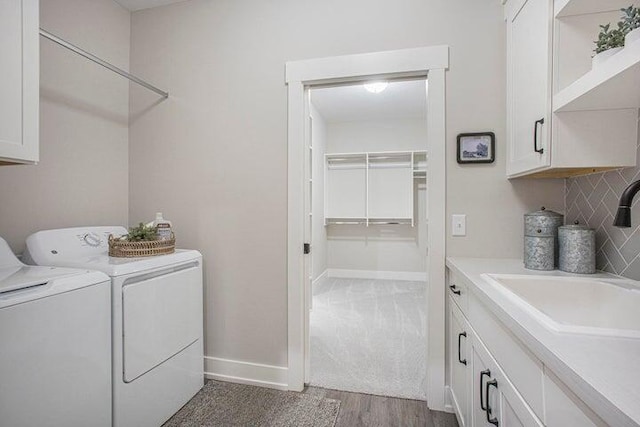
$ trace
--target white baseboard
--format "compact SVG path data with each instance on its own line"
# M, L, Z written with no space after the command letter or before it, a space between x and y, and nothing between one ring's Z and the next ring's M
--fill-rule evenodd
M270 365L261 364L218 358L205 356L204 365L205 377L209 379L252 385L283 390L288 390L288 368Z
M322 274L320 274L317 278L312 281L312 285L314 285L323 279L327 277L328 277L328 269L325 269Z
M327 273L328 277L341 278L351 278L374 279L391 280L414 281L427 281L427 272L414 272L392 271L359 270L341 269L332 269L327 269Z

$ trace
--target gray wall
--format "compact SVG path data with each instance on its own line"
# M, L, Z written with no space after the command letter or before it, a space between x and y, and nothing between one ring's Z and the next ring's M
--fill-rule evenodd
M158 98L136 88L131 90L130 157L130 222L151 218L155 210L162 210L174 223L180 246L201 249L205 258L206 302L206 355L281 366L287 363L287 293L286 270L287 209L287 104L284 68L285 61L327 56L445 44L451 46L450 69L447 74L447 211L468 214L468 236L447 239L448 255L520 257L522 249L522 215L543 205L562 210L564 204L563 181L505 180L505 26L499 0L407 0L391 4L382 0L280 0L272 3L259 0L196 0L132 13L131 70L171 92L170 100L154 105ZM497 162L492 165L458 166L455 161L455 137L460 132L491 130L497 133Z
M620 196L624 190L631 182L640 179L640 148L637 157L638 167L618 170L575 178L566 179L566 222L570 224L576 221L596 229L596 242L598 250L596 260L597 268L636 280L640 280L640 197L635 198L632 208L632 228L617 228L612 225L614 220Z
M128 224L128 81L48 41L41 38L40 135L41 162L36 166L0 166L0 235L7 240L14 251L21 252L24 248L24 240L31 233L41 229L83 225ZM130 13L111 0L48 0L40 2L41 27L125 69L129 68L130 26Z

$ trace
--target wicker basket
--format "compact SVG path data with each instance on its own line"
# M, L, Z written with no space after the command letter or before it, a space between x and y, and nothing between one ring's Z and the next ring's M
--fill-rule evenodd
M175 236L172 232L171 238L167 240L145 241L136 241L132 242L125 240L121 240L111 235L109 237L109 256L114 257L132 258L137 257L145 257L170 254L175 252Z

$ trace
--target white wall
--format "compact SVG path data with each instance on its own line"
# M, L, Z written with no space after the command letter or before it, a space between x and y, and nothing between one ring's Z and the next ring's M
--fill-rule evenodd
M313 147L312 154L312 242L312 280L316 279L326 271L327 267L327 231L324 225L324 157L326 150L326 133L327 133L325 120L311 102L310 107L310 113L312 120L312 143Z
M426 131L426 119L409 118L411 119L399 119L368 121L328 122L327 141L327 153L375 151L402 151L427 150Z
M368 227L351 225L329 225L327 235L327 265L329 269L379 271L410 272L418 272L425 273L427 268L427 224L425 220L426 214L426 190L424 184L416 185L413 191L417 201L414 214L416 219L414 227L407 225L396 225L372 226Z
M407 225L373 226L367 227L360 225L332 225L327 228L327 264L329 269L381 271L426 272L427 255L426 189L422 181L414 180L414 214L415 222L414 227ZM410 151L427 150L426 129L426 117L422 119L403 119L368 121L330 122L327 127L327 152L332 153L390 151Z
M61 47L41 38L40 135L41 162L35 166L0 166L0 236L6 238L14 251L21 252L24 248L24 240L31 233L41 229L83 225L128 224L128 81ZM40 2L40 26L126 70L129 66L130 28L130 13L111 0L47 0Z
M279 0L273 3L259 0L195 0L132 13L132 70L171 92L171 99L154 106L155 97L132 87L130 141L130 215L132 222L151 217L157 208L174 222L180 246L197 248L204 253L206 274L206 353L211 356L281 366L287 363L287 284L286 269L287 197L287 102L283 68L286 61L337 55L445 44L450 46L450 69L447 73L447 212L468 214L467 237L447 239L448 255L499 256L519 257L522 250L522 215L543 206L563 210L563 181L506 181L505 176L505 32L502 9L499 0L407 0L391 4L382 0ZM496 164L459 166L455 160L455 137L460 132L491 130L497 134Z

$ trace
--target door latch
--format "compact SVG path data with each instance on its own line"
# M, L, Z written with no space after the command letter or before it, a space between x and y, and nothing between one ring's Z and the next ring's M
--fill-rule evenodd
M309 243L304 243L303 248L303 253L306 254L310 254L311 250L311 244Z

